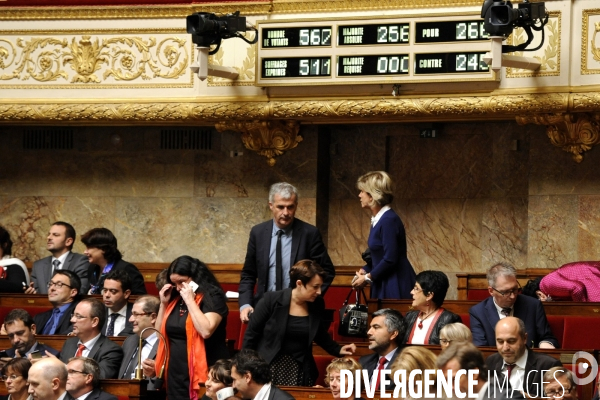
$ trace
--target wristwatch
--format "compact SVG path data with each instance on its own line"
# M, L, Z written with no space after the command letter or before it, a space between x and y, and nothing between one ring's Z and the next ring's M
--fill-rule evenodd
M370 285L372 282L372 281L370 277L367 275L369 274L365 275L365 281L369 283Z

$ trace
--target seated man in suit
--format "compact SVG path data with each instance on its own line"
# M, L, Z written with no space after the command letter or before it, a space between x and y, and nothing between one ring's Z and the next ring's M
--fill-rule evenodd
M104 304L99 300L95 298L85 298L78 303L76 307L71 321L73 324L73 333L75 337L67 339L60 353L60 359L66 364L73 357L77 357L82 356L92 358L98 363L100 370L100 379L112 379L116 378L123 355L122 348L113 342L101 333L101 327L105 324L106 312Z
M39 334L48 335L67 335L72 331L71 316L79 300L80 284L80 279L74 272L67 270L56 270L48 284L48 298L53 307L53 309L35 315L34 320L39 330Z
M48 358L34 362L28 372L28 377L27 382L29 386L28 391L35 400L66 400L70 398L66 392L67 370L66 365L56 358Z
M233 357L232 362L231 377L233 381L232 386L243 399L280 400L293 400L294 398L288 393L271 384L271 373L269 365L265 360L260 357L256 351L249 349L243 349Z
M544 397L551 398L569 400L578 400L576 378L573 372L564 367L554 367L545 372L544 377Z
M504 374L507 378L512 388L526 391L530 397L541 397L542 379L545 371L555 366L562 366L561 361L547 355L534 352L526 346L527 340L527 333L523 321L514 317L506 317L498 322L495 330L497 353L488 357L486 361L489 370L502 380Z
M400 351L399 347L404 337L406 330L406 324L404 319L400 312L387 308L381 309L373 313L370 328L367 333L369 341L369 349L375 352L373 354L360 357L359 362L363 369L367 370L370 380L373 374L379 370L389 370ZM388 391L393 388L393 384L386 386ZM376 386L376 393L379 393L379 388ZM378 378L376 382L381 381Z
M124 342L122 346L124 354L118 376L119 379L135 379L135 370L138 364L138 352L140 335L143 330L149 327L154 328L160 305L159 297L149 295L145 295L138 298L133 305L132 313L130 320L133 326L133 335L128 337ZM157 333L153 329L148 329L143 333L142 338L143 339L141 356L143 375L147 378L151 378L148 383L148 389L151 390L160 388L158 383L153 379L156 375L155 370L155 359L159 342Z
M113 395L100 390L100 370L98 364L93 359L85 357L75 357L70 359L67 365L68 378L66 384L66 389L68 393L73 399L78 400L84 399L87 400L117 400L117 397Z
M88 258L84 255L72 252L72 250L76 235L75 229L69 223L58 221L53 224L50 228L47 239L47 248L52 255L34 262L31 274L31 286L24 292L28 294L40 293L38 294L48 294L48 284L55 270L69 270L78 275L81 282L80 292L85 293L89 290L88 276L89 268Z
M525 322L528 340L527 347L554 348L560 345L550 329L542 303L536 299L520 294L521 288L516 277L516 269L509 264L501 263L491 267L487 272L488 290L491 296L470 309L470 326L473 338L473 343L477 346L496 346L494 329L499 320L508 316L514 316Z
M313 260L328 273L322 285L322 296L324 296L335 275L335 269L325 247L319 229L294 217L298 202L298 194L296 188L287 182L280 182L272 185L269 194L269 207L274 218L255 226L251 230L244 265L242 271L238 290L239 294L240 318L243 323L247 323L254 308L265 292L279 290L290 287L289 278L290 267L299 261L305 259Z
M469 384L468 373L462 374L459 378L458 385L455 387L456 376L459 371L474 371L473 380L476 384L472 387L473 393L477 394L477 399L482 400L495 399L499 400L510 399L525 399L519 390L512 391L507 385L501 386L493 379L488 380L488 371L484 362L483 355L472 343L463 342L451 345L439 355L436 361L437 368L443 372L446 377L450 374L451 389L453 396L449 398L457 398L457 396L466 397L471 389Z
M108 336L128 336L133 334L133 328L130 319L133 305L127 301L131 294L131 281L128 274L122 270L114 270L108 273L104 281L104 287L102 291L103 301L106 307L107 317L106 322L102 329L102 333Z
M12 346L11 348L6 350L6 357L2 359L2 365L6 362L6 358L9 360L16 357L29 357L33 353L39 353L42 357L46 357L48 352L53 355L57 355L58 351L37 341L36 336L36 326L33 319L28 312L22 309L13 309L6 316L4 322L5 329Z

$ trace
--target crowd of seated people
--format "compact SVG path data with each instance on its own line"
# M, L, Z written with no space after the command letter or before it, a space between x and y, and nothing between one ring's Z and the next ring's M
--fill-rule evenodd
M79 396L88 393L102 400L109 400L112 396L99 390L99 379L146 377L148 390L164 389L169 400L198 398L205 388L205 399L223 400L235 391L239 397L275 400L293 398L276 386L314 386L322 372L334 398L340 397L340 370L364 369L376 389L394 390L393 381L385 384L380 371L438 370L476 369L481 377L487 369L503 377L523 396L539 397L544 392L558 394L553 382L544 387L542 369L563 368L559 360L536 351L536 348L559 348L560 344L552 333L541 302L522 294L514 266L499 263L487 271L489 298L471 308L469 322L442 307L449 288L449 278L441 271L421 271L412 289L412 310L405 315L388 307L372 313L367 334L369 354L358 354L355 344L334 342L323 322L324 305L323 296L336 273L317 229L294 218L299 195L293 186L283 183L273 185L268 202L274 218L253 228L240 281L240 318L247 328L240 352L232 355L226 344L226 328L229 312L226 296L214 274L202 261L189 256L180 256L155 278L159 296L147 295L143 276L133 264L124 261L115 236L106 228L92 228L80 238L86 248L84 255L72 252L76 232L70 224L60 221L50 225L46 246L51 255L34 263L30 278L24 263L11 256L12 242L7 230L0 227L0 292L47 295L53 308L33 316L23 309L12 310L3 321L2 331L9 339L12 347L0 354L2 376L12 400L42 392L41 398L60 398L71 391ZM319 371L313 356L313 340L335 358L325 371ZM37 341L36 335L69 335L60 349L54 349ZM576 398L575 381L567 370L556 374L556 382L570 387L564 398ZM494 390L499 382L482 379L481 394ZM496 346L497 352L485 360L478 346ZM302 239L302 258L293 258L294 240ZM421 389L428 381L420 374L415 381ZM534 385L522 379L533 371ZM116 336L127 337L120 346L113 340ZM44 387L46 380L57 381L51 388ZM434 352L422 345L442 346Z

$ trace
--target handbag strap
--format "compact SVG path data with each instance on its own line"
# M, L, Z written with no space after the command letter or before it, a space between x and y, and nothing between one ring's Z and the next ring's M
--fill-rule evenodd
M342 307L346 305L347 305L348 301L350 297L350 296L354 290L354 288L351 288L342 306Z
M360 295L362 294L363 297L365 302L364 301L365 306L367 303L367 299L363 289L356 289L356 303L357 305L360 304Z

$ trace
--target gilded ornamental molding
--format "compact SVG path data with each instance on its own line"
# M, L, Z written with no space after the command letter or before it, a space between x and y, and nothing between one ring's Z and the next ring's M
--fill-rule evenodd
M579 164L583 159L583 153L589 150L594 146L600 144L600 113L583 113L573 114L569 113L561 114L542 114L517 117L517 123L522 124L532 123L547 126L547 134L552 144L571 154L574 160Z
M215 126L219 132L228 131L233 131L241 133L241 138L243 143L246 148L259 154L266 157L269 166L274 166L276 162L275 157L282 155L287 151L295 148L303 139L299 133L300 125L297 121L289 120L255 120L253 121L228 121L218 122Z

